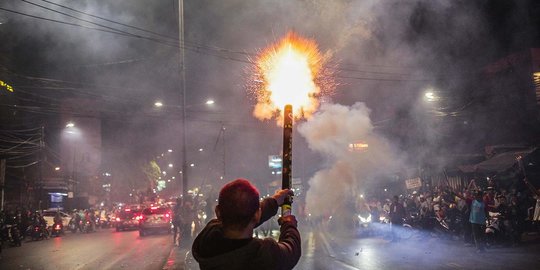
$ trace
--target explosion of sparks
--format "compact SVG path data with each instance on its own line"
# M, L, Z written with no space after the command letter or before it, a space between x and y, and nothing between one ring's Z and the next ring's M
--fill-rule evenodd
M279 124L283 124L283 117L281 113L286 104L292 104L294 118L309 117L318 109L320 94L330 92L334 85L331 74L324 66L328 57L323 56L319 50L317 44L314 40L303 38L290 31L283 39L262 51L258 56L255 62L255 74L251 86L257 100L253 115L262 121L276 117Z

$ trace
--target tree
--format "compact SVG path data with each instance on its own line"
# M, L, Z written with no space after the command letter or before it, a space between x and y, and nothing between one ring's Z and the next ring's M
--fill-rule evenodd
M157 186L157 183L161 174L161 170L159 166L155 160L151 160L151 161L145 164L143 164L141 168L147 179L150 188L153 189Z

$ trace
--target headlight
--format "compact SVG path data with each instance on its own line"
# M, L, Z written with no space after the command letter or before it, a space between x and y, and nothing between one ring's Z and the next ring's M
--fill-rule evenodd
M360 215L358 215L358 217L362 223L366 223L371 222L371 215L369 215L365 218Z

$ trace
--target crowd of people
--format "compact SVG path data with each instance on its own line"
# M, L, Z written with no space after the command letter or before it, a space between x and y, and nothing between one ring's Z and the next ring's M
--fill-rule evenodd
M430 221L434 221L438 228L463 240L465 246L475 246L479 252L483 252L487 246L499 245L519 245L524 231L529 230L537 231L540 227L540 189L536 189L525 178L524 182L528 188L527 190L518 190L514 187L501 188L495 181L490 180L487 187L482 187L476 184L475 180L471 180L468 186L460 191L446 185L415 191L407 195L395 196L391 199L380 200L374 199L368 203L372 213L378 221L379 216L387 214L394 228L401 226L405 222L412 223L416 222L419 228L428 230L432 229ZM400 239L394 229L393 242Z

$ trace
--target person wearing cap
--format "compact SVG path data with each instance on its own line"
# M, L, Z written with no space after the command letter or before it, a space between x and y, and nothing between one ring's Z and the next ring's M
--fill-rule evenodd
M476 191L475 196L475 200L471 204L470 215L469 220L471 224L473 237L476 246L477 252L485 252L485 242L483 226L485 225L487 213L486 215L486 209L484 201L482 200L483 192L481 191Z
M278 190L273 196L260 201L258 191L248 180L238 179L225 185L219 193L218 204L215 208L217 219L212 219L197 236L192 247L192 255L199 264L200 269L226 269L230 270L241 269L292 269L298 262L301 255L301 241L295 216L289 215L281 217L278 221L280 228L280 234L278 242L272 238L262 239L253 238L253 230L276 214L279 206L283 205L287 197L293 195L291 190Z

